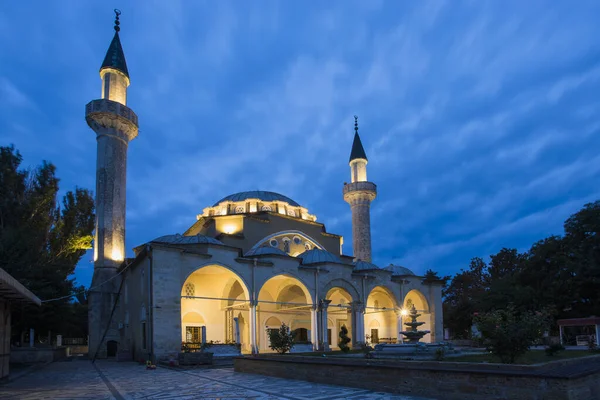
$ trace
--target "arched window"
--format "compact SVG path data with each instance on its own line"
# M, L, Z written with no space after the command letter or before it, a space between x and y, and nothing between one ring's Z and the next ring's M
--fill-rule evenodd
M295 217L296 215L295 211L292 209L288 209L287 211L287 215L290 216L291 216Z
M263 205L261 208L261 211L264 211L271 212L272 210L271 206L267 205Z
M187 283L185 286L185 295L188 296L195 296L195 287L193 283Z
M289 253L290 251L290 246L291 240L289 238L285 237L283 240L284 252Z
M309 243L305 243L305 248L306 250L310 250L311 249L311 245Z

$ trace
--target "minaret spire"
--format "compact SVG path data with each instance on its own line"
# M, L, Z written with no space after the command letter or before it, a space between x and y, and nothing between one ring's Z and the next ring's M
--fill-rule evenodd
M89 299L89 349L92 357L106 357L108 352L107 343L111 341L119 341L115 320L111 320L111 312L119 285L117 270L124 260L125 254L126 169L128 145L138 134L138 117L126 104L128 87L130 82L119 36L119 19L120 11L116 10L115 33L100 71L102 82L102 94L100 99L93 100L86 105L86 120L91 129L95 132L97 141L96 181L96 213L94 247L94 270Z
M344 200L350 204L352 213L353 248L354 258L364 261L371 261L370 207L370 204L375 198L377 194L376 186L374 183L367 181L367 172L366 167L368 162L366 154L358 133L358 117L354 116L355 121L354 126L354 138L349 163L351 171L351 184L345 184L343 190Z

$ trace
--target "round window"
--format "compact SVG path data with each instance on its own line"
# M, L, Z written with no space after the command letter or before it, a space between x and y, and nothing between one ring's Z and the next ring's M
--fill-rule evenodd
M245 211L245 207L243 206L237 206L235 209L235 213L244 213Z
M293 238L293 242L298 245L299 244L301 243L301 238L298 236L296 236Z
M275 239L271 239L270 242L269 242L272 247L277 247L278 245L278 241Z

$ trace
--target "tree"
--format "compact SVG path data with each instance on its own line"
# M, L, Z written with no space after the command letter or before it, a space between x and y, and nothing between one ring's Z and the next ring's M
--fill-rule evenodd
M529 350L530 346L542 337L549 324L549 319L547 314L542 312L531 312L519 313L514 306L511 305L506 308L487 313L480 314L475 317L475 322L481 334L488 349L504 363L514 363L519 356L524 354Z
M428 269L425 274L423 278L423 283L441 283L445 285L447 281L451 279L451 277L449 276L440 277L439 274L431 269Z
M459 338L469 338L474 313L480 311L480 303L481 299L485 293L487 278L487 264L480 258L473 258L471 262L468 270L462 270L454 276L447 288L443 290L444 301L443 306L445 326L450 329L454 337Z
M290 351L294 344L295 332L291 331L288 326L283 322L279 329L267 329L267 333L270 341L269 347L280 354L284 354L289 351Z
M351 340L348 336L348 330L345 325L342 325L339 335L338 347L345 353L347 353L350 349L351 348L347 345L349 344Z
M90 191L78 188L65 194L61 206L57 202L59 183L54 165L45 161L38 167L31 169L21 169L22 155L12 146L0 148L0 266L43 300L62 298L56 301L44 302L41 307L23 306L13 314L13 332L18 335L22 331L33 327L39 333L55 332L60 333L67 330L75 312L82 313L72 302L70 296L74 290L74 281L71 277L78 262L91 245L94 222L94 202Z

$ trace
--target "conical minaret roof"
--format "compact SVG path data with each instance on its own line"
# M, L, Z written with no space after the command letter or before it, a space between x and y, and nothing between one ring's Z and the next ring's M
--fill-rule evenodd
M351 152L349 161L357 159L363 159L368 160L365 151L358 133L358 123L357 121L359 117L355 116L355 133Z
M120 24L119 19L120 11L115 10L116 15L115 24L115 34L112 40L107 52L104 60L100 69L110 68L115 69L121 72L129 78L129 75L125 58L122 46L120 41L119 34L120 29L119 24Z

